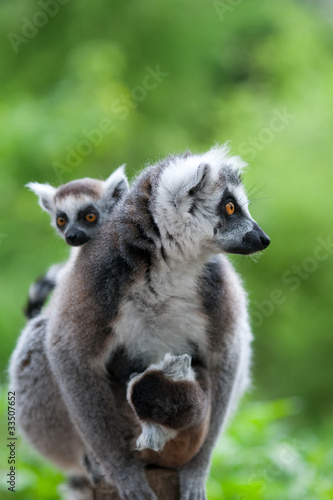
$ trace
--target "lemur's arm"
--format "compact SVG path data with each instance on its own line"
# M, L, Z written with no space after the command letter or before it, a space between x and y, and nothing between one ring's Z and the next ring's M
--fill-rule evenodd
M211 412L209 429L205 441L200 450L191 461L179 469L181 494L181 500L206 500L205 488L205 484L209 470L211 458L214 446L219 435L228 418L230 411L232 411L237 395L238 378L240 373L240 357L235 345L221 355L219 362L209 368L209 374L211 385ZM212 356L218 356L217 353Z
M82 439L100 464L107 482L116 485L123 500L157 500L146 480L142 466L134 460L126 436L129 427L128 423L115 407L114 397L101 359L111 333L99 332L94 335L87 324L87 331L76 335L69 331L64 331L63 326L59 322L59 329L55 327L49 331L47 346L48 355L53 373L56 378L68 411L80 434Z

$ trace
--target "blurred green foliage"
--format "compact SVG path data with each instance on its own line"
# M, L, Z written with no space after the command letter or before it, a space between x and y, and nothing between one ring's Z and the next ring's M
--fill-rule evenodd
M49 226L48 216L40 210L33 195L23 187L29 180L55 184L86 176L105 179L115 167L125 162L131 178L147 163L170 153L183 150L204 151L216 142L231 140L232 150L246 158L251 167L243 179L253 201L251 212L271 238L272 245L259 259L233 258L248 288L255 336L253 370L255 390L252 397L266 399L301 397L305 409L296 419L300 425L319 425L328 418L333 406L331 357L333 348L332 309L333 266L332 261L332 202L333 56L332 20L310 2L245 0L241 2L190 0L121 2L102 0L95 4L87 1L61 1L3 0L0 6L1 115L0 128L0 252L1 260L0 283L1 379L5 382L8 359L24 322L22 311L29 284L51 264L66 258L69 251ZM229 448L224 452L225 498L299 498L290 491L283 495L267 482L267 492L248 497L241 491L234 497L228 493L228 480L244 485L258 459L275 461L268 449L277 445L283 424L271 425L264 421L256 436L260 443L236 436L238 465L233 462ZM311 469L321 465L322 450L311 432L305 439L313 456L302 459L295 474L311 476ZM232 429L242 433L242 424L252 435L255 425L245 421L248 414L246 410ZM275 482L287 485L290 477L281 472ZM266 411L264 406L258 408L258 419ZM35 493L35 498L48 498L45 493Z

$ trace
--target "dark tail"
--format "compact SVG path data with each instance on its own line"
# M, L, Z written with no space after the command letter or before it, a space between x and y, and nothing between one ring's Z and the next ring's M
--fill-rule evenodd
M60 270L64 266L61 264L51 266L51 267L45 275L37 279L35 283L32 284L29 290L28 299L24 311L25 316L29 319L36 317L41 311L48 297L56 285L57 280L57 276Z

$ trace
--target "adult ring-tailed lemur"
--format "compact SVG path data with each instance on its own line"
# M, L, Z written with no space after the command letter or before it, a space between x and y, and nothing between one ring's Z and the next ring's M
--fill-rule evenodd
M56 458L75 473L86 474L81 462L86 454L98 465L101 474L108 483L115 484L123 500L156 499L144 476L144 465L165 462L170 466L182 442L187 444L186 432L193 427L197 441L195 452L184 456L181 463L173 463L178 467L182 500L205 500L205 481L214 444L219 433L249 383L250 347L252 336L249 324L246 295L239 278L227 258L226 253L250 254L267 248L270 240L250 216L246 195L239 176L244 163L240 158L229 156L227 147L216 147L201 155L187 153L170 157L147 168L141 173L95 237L83 246L72 267L63 276L52 297L47 318L34 325L43 339L42 368L31 367L31 357L21 349L21 339L12 359L10 370L12 385L17 388L19 372L29 378L34 370L41 374L46 365L52 376L48 382L55 405L62 409L49 425L45 438L49 440L56 428L62 430L68 441L54 443ZM188 405L194 417L186 422L179 406L179 399ZM167 416L174 410L179 411L180 426ZM21 415L26 412L22 395ZM37 395L31 405L40 403ZM146 404L151 407L151 413L146 411Z

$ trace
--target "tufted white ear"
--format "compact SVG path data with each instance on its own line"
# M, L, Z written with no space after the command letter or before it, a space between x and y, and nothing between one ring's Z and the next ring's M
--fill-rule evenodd
M111 208L115 203L119 201L122 197L129 189L129 184L126 176L124 171L125 167L125 164L121 166L104 181L104 192L103 197L107 202L108 206Z
M54 195L57 189L48 184L41 184L36 182L32 182L25 185L38 196L39 204L41 208L50 214L54 213L53 212L54 202Z
M166 171L162 177L162 181L159 189L160 201L161 205L165 208L170 204L176 209L183 208L187 211L188 205L192 205L191 198L205 188L209 177L211 168L209 164L205 163L202 163L198 166L194 164L192 159L190 159L191 163L187 164L176 164Z
M187 184L184 189L184 192L187 194L193 195L197 192L198 192L204 188L207 182L209 176L210 168L211 168L209 164L205 163L202 163L198 166L196 174L189 179Z

